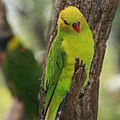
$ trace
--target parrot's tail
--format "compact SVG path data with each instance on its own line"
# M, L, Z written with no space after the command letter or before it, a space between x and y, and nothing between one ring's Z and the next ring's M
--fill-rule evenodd
M55 120L56 118L57 112L60 105L64 97L65 96L58 96L54 95L51 102L46 114L45 119L46 120Z

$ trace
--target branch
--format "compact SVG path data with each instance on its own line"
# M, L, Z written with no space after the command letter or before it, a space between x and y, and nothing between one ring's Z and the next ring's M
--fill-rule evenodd
M80 94L82 90L84 83L86 79L85 64L82 63L82 60L79 64L79 58L76 58L75 60L75 64L74 73L72 81L71 89L67 96L65 102L61 106L60 110L61 109L58 113L58 115L57 120L59 119L66 120L74 120L75 116L74 115L76 114L72 114L76 112L76 106L79 100L79 98L81 98ZM59 114L60 113L62 114Z

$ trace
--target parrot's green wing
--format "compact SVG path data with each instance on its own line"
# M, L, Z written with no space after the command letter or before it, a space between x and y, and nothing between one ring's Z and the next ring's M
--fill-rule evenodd
M53 42L53 43L50 49L48 57L46 63L45 78L44 84L44 88L46 91L45 107L45 114L46 112L46 111L49 106L51 100L54 93L54 91L56 87L58 80L62 71L62 70L66 63L66 56L65 52L61 49L61 46L63 39L58 36L57 36Z

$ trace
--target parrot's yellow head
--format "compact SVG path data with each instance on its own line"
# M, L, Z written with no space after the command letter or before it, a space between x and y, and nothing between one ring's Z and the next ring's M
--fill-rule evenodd
M72 31L78 32L79 33L83 25L85 20L82 14L79 9L73 6L70 6L66 8L60 12L60 14L58 22L58 29L61 29L67 32Z

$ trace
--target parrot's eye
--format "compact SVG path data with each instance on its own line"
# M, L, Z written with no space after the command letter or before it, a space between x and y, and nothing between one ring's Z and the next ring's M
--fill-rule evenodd
M80 22L78 22L78 25L80 25Z
M70 25L65 21L64 19L64 23L67 25Z

